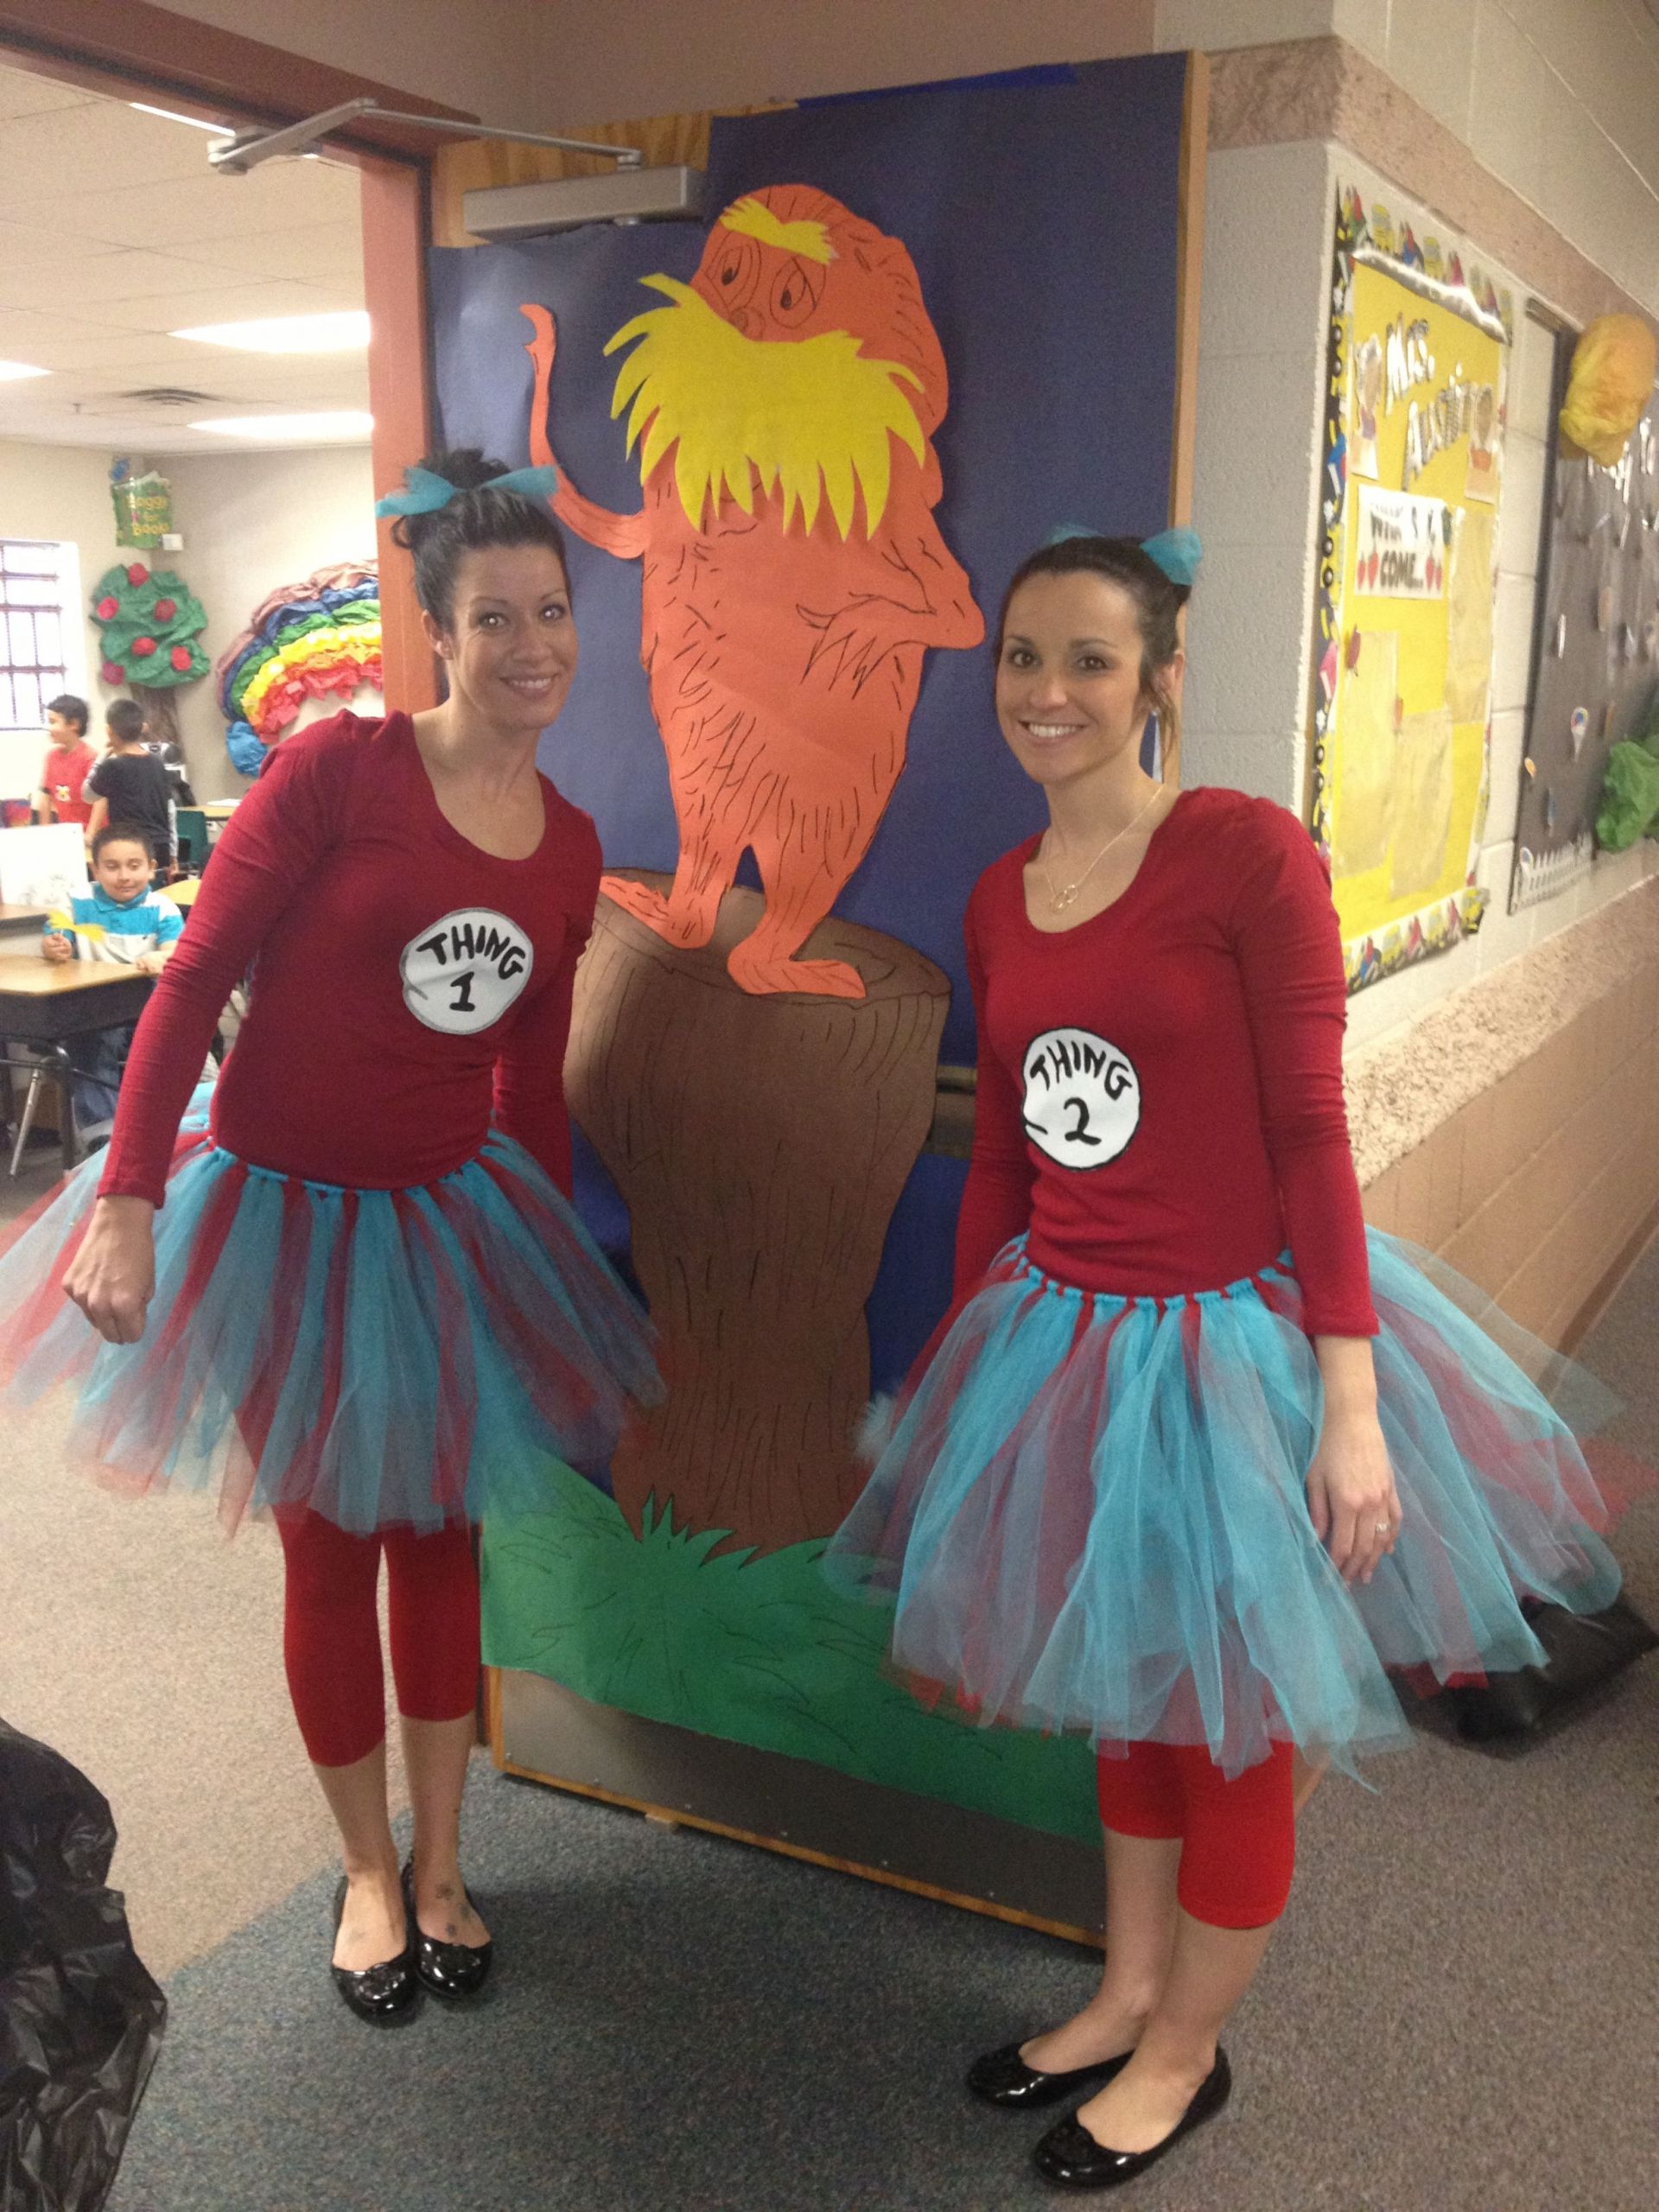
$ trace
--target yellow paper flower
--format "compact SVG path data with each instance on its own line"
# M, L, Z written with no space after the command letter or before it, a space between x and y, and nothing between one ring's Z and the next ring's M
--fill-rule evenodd
M1560 416L1560 429L1579 447L1605 466L1616 466L1653 390L1659 354L1653 330L1634 315L1613 314L1597 318L1585 328L1574 349L1567 397Z

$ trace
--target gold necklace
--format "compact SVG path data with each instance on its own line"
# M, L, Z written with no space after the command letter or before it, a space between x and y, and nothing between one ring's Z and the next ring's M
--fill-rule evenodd
M1099 862L1118 841L1139 823L1163 793L1165 787L1160 782L1143 806L1109 839L1075 880L1066 885L1057 887L1048 867L1044 849L1049 839L1046 834L1036 856L1050 893L1052 911L1063 912L1075 903L1084 885Z

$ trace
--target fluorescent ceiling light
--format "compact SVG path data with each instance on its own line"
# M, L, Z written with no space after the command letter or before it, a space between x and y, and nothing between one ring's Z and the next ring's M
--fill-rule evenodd
M282 442L332 442L366 441L372 429L372 415L364 411L341 410L209 419L190 424L191 429L219 435L267 440Z
M369 317L365 310L353 310L232 322L179 329L169 334L172 337L237 349L268 353L336 353L365 348L369 337Z
M19 380L48 375L51 372L37 366L8 360L0 360L0 381Z
M203 119L142 102L131 101L128 105L135 110L201 130L219 137L232 137L235 135L234 127L225 124L208 122Z

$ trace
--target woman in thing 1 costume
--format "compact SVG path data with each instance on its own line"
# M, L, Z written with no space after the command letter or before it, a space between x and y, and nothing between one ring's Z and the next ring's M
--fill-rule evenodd
M989 868L969 899L965 937L980 1036L976 1133L958 1229L956 1306L863 1496L831 1546L830 1564L897 1598L893 1652L912 1675L946 1685L984 1721L1089 1732L1096 1745L1107 1872L1106 1966L1099 1993L1071 2021L977 2061L969 2086L989 2103L1018 2108L1093 2091L1037 2148L1039 2169L1057 2183L1106 2188L1130 2180L1226 2101L1231 2076L1217 2037L1255 1974L1291 1887L1296 1758L1344 1764L1407 1733L1386 1668L1513 1669L1542 1656L1517 1599L1527 1592L1593 1610L1618 1588L1599 1499L1573 1437L1517 1367L1362 1216L1342 1102L1344 973L1327 877L1306 830L1279 806L1223 789L1173 790L1139 765L1148 713L1173 728L1184 663L1177 625L1198 550L1189 532L1150 543L1071 535L1030 557L1013 580L998 632L995 696L1003 737L1049 799L1050 826Z
M367 2018L391 2017L426 1987L449 1996L475 1990L489 1966L489 1938L460 1876L458 1813L472 1737L479 1656L479 1594L468 1527L487 1510L534 1507L550 1457L595 1471L606 1462L629 1400L655 1396L648 1328L567 1204L571 1145L562 1084L575 967L594 914L601 855L594 825L536 771L537 736L563 705L577 658L563 550L539 471L525 484L475 453L442 456L390 500L449 691L439 708L369 722L342 713L285 740L226 829L187 931L137 1028L110 1144L19 1236L0 1262L0 1359L15 1390L30 1395L69 1375L81 1380L76 1433L96 1459L135 1489L216 1478L227 1522L251 1508L273 1513L286 1554L285 1662L299 1726L345 1847L333 1967L342 1997ZM388 1822L377 1584L386 1557L391 1652L414 1815L413 1864L400 1873ZM220 1009L251 962L249 1010L207 1111L186 1106Z

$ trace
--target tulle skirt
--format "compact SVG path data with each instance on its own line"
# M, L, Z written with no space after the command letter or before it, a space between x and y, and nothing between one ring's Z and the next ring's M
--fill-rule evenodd
M245 1511L313 1509L352 1533L403 1524L428 1531L458 1518L545 1507L537 1471L550 1455L594 1476L602 1473L630 1404L659 1397L649 1325L551 1181L520 1146L495 1134L463 1167L423 1188L357 1191L257 1168L212 1143L200 1092L181 1129L156 1230L156 1287L143 1337L137 1344L108 1344L63 1295L62 1283L96 1197L102 1161L94 1155L0 1249L0 1380L12 1402L29 1402L64 1382L79 1385L70 1446L123 1489L218 1485L221 1517L232 1527Z
M829 1573L896 1599L893 1659L912 1679L946 1686L983 1721L1088 1733L1103 1750L1144 1740L1204 1745L1230 1776L1261 1761L1281 1739L1346 1766L1407 1733L1389 1670L1428 1669L1440 1681L1519 1668L1544 1657L1519 1602L1526 1594L1594 1611L1615 1597L1619 1572L1598 1533L1607 1515L1574 1435L1528 1376L1385 1235L1370 1234L1380 1417L1403 1510L1397 1541L1368 1586L1346 1586L1313 1529L1304 1484L1319 1438L1322 1387L1288 1260L1223 1289L1165 1300L1090 1294L1038 1272L1018 1241L1001 1255L931 1360L861 1497L825 1554Z

